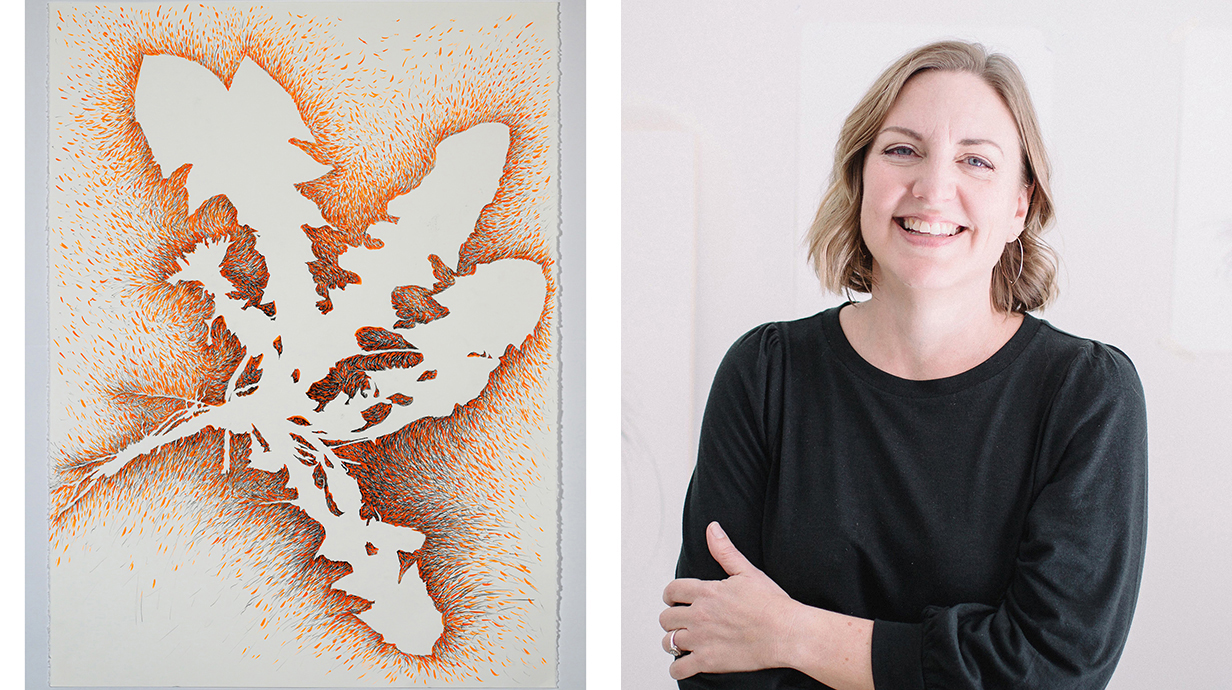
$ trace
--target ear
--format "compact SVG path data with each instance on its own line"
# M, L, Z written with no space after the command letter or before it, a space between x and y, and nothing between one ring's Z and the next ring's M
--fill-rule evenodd
M1022 187L1017 198L1017 208L1014 217L1016 223L1021 231L1025 224L1025 219L1029 210L1034 191L1034 184L1033 182Z

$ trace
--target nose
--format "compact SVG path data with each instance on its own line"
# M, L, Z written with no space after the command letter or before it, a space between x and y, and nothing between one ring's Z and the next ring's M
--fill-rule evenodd
M917 198L928 203L938 203L952 200L956 194L957 183L956 172L941 157L933 157L917 168L918 174L912 185L912 194Z

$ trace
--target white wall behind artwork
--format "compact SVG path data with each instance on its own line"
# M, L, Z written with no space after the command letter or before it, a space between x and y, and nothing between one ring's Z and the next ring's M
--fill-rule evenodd
M878 72L905 50L939 37L979 40L1019 61L1035 97L1053 160L1058 219L1047 237L1062 256L1060 300L1040 316L1065 330L1117 345L1134 360L1146 389L1150 428L1150 515L1147 560L1137 614L1111 689L1227 687L1226 659L1232 634L1232 356L1232 174L1225 141L1232 131L1232 4L1189 0L1171 3L1094 2L931 3L879 0L871 3L766 1L755 5L729 0L623 0L622 375L622 686L629 688L672 688L657 622L662 587L672 576L680 538L679 520L706 394L718 361L736 337L759 323L808 315L842 300L822 293L806 267L800 241L827 176L838 125Z

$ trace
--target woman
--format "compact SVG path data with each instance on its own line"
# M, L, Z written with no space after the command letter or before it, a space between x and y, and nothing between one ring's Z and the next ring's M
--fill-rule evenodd
M1130 361L1117 349L1062 332L1029 315L1054 296L1055 261L1039 236L1052 217L1048 162L1024 81L1012 62L972 44L942 41L908 53L882 75L850 115L840 135L832 182L810 231L810 257L827 288L870 293L870 298L794 322L766 324L745 335L733 346L717 372L703 423L697 466L686 498L683 544L675 580L664 590L663 647L677 656L670 671L683 687L984 688L1101 688L1107 684L1124 645L1140 582L1146 523L1146 423L1141 385Z

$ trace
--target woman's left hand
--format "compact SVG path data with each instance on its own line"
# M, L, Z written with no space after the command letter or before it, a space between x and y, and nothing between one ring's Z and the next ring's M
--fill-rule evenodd
M688 579L673 580L664 590L664 601L669 607L659 617L660 624L667 633L663 639L663 648L670 652L673 630L675 647L687 653L671 663L670 675L677 680L702 672L721 673L758 670L790 665L788 642L793 639L792 632L802 605L792 599L772 580L748 561L733 545L716 521L707 526L706 536L710 553L729 575L727 579L715 581Z

